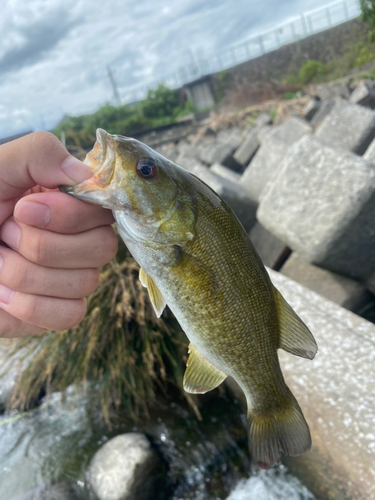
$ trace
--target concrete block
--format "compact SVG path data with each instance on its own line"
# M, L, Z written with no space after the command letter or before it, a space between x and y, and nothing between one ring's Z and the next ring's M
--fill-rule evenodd
M274 137L276 135L288 144L292 144L300 139L303 135L314 132L311 126L306 120L296 117L292 117L276 126L271 133Z
M375 325L329 301L279 273L269 270L270 278L291 306L311 330L317 342L319 350L315 359L311 361L279 351L280 360L285 380L300 404L310 428L312 439L312 450L304 456L282 460L288 469L302 480L303 484L319 499L332 500L368 500L375 497L375 435L374 431L375 413Z
M315 97L310 99L310 100L305 107L303 111L303 115L306 120L309 122L318 111L321 105L321 101Z
M222 178L237 182L239 182L241 178L241 175L226 167L218 163L214 163L210 168L210 171L215 173L222 177Z
M323 101L324 100L334 100L340 98L348 100L350 97L351 91L347 84L336 84L328 83L330 84L325 84L318 86L317 90L317 94L319 98Z
M364 106L367 106L373 108L375 104L375 88L371 87L364 83L355 88L355 89L351 95L349 100L353 103Z
M272 269L279 270L283 263L288 257L290 253L290 249L280 240L278 239L258 222L256 222L249 234L249 236L263 263Z
M280 269L282 274L294 280L319 294L343 307L352 311L357 312L363 308L371 299L364 285L354 280L310 264L305 261L294 252Z
M261 112L258 116L256 120L256 128L259 129L266 125L268 125L272 124L272 120L269 114L264 112Z
M239 164L246 167L256 152L260 145L258 137L258 130L255 128L251 128L248 132L245 138L240 145L236 150L234 154L234 158Z
M272 125L265 125L257 129L257 136L260 143L261 144L266 136L268 136L270 132L271 133L273 129Z
M221 177L204 166L196 164L190 171L192 173L213 189L230 207L236 215L239 220L242 224L246 231L248 231L252 228L256 221L256 214L257 204L252 198L248 191L240 184L238 182Z
M375 139L374 139L369 146L363 156L364 159L375 164Z
M232 127L227 129L223 129L218 132L216 138L219 143L227 144L231 146L233 151L235 151L241 143L243 139L243 134L240 127Z
M323 143L312 135L306 135L291 147L282 165L263 193L257 215L258 220L272 233L309 262L341 274L365 281L375 270L375 169L374 165L351 153L335 149Z
M310 122L313 128L315 129L320 125L327 115L331 112L335 105L335 101L321 101L321 103L318 111L315 113Z
M316 136L322 140L335 147L354 152L360 155L364 153L375 136L375 112L371 110L343 100L339 100L335 105L332 110L325 118L316 131Z
M259 201L261 193L268 181L272 179L288 151L289 145L276 134L272 132L264 136L261 146L255 155L253 159L241 177L241 183L249 192L256 201Z

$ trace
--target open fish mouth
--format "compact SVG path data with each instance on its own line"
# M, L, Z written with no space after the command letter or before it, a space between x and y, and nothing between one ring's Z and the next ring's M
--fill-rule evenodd
M112 136L102 129L98 128L96 132L96 141L92 150L87 154L85 159L83 162L93 170L98 186L103 187L107 186L111 182L114 171L116 146L114 138Z
M102 129L97 129L96 134L96 141L93 148L86 156L83 162L91 168L93 172L93 177L75 186L60 186L59 189L64 192L78 196L91 191L104 189L109 186L113 178L115 170L116 144L113 137Z

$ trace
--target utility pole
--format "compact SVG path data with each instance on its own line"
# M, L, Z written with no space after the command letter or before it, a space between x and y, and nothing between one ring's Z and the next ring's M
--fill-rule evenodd
M116 101L118 106L120 106L122 105L120 97L118 92L117 85L115 80L111 69L109 65L108 64L107 69L108 75L110 82L112 86L114 97Z

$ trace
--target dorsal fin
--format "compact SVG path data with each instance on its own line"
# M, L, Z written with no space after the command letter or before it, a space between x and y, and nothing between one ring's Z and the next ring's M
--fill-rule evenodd
M202 355L196 347L191 344L189 346L189 356L187 364L187 368L184 376L183 385L185 391L189 393L203 394L214 389L224 381L227 376L226 374L217 368Z
M152 278L141 268L140 269L139 274L139 278L143 286L147 288L151 302L157 317L160 317L166 305L166 303L161 293Z
M279 324L279 348L284 350L292 354L306 358L313 359L317 351L317 345L313 336L308 328L291 307L276 288L272 285L276 305Z

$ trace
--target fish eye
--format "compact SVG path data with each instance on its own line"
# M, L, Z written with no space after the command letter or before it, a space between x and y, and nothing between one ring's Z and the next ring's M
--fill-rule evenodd
M157 174L157 168L153 162L151 160L147 159L140 159L137 163L136 167L136 171L139 176L145 179L150 179L154 178Z

